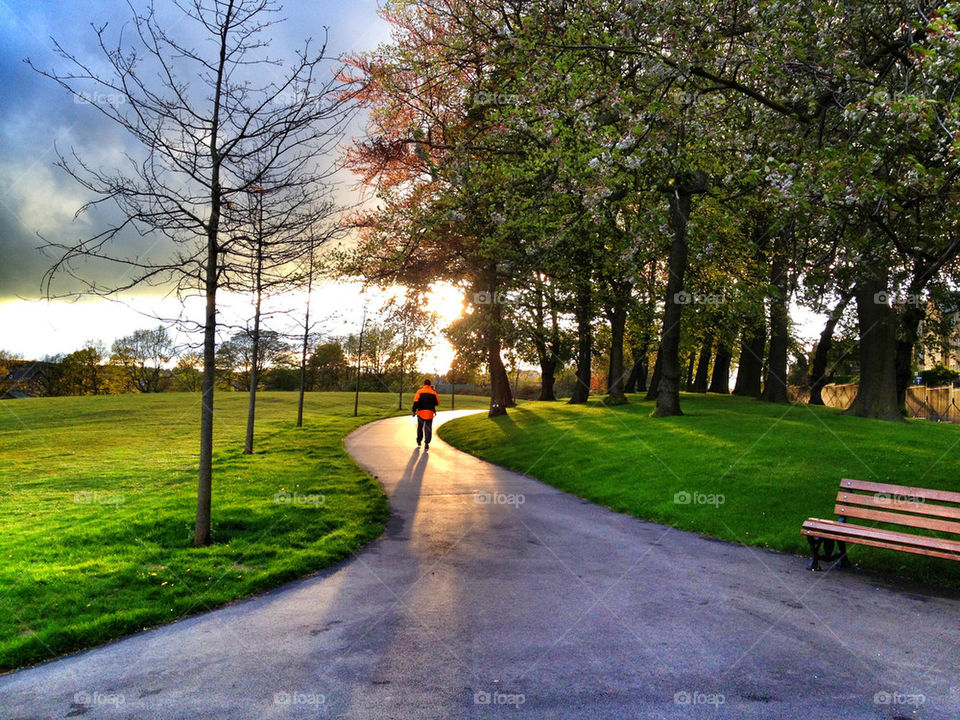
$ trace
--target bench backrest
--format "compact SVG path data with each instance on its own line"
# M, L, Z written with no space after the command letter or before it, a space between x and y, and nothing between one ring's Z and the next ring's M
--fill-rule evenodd
M960 535L960 492L954 492L847 479L842 479L834 511L839 516L864 519L956 534Z

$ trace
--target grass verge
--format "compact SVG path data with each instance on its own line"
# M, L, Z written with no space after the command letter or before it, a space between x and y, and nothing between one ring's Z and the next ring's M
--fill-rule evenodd
M801 405L777 405L731 396L685 394L681 399L685 416L662 419L650 417L654 404L632 396L629 406L605 407L600 400L581 407L555 403L526 403L505 417L470 416L446 423L438 430L442 438L461 449L617 511L726 540L804 555L808 545L799 528L808 516L831 518L841 477L958 491L959 426L916 421L900 424L849 417L834 409ZM951 587L960 587L960 563L851 544L848 555L857 566Z
M263 393L258 396L255 454L242 455L247 395L238 393L217 394L213 498L213 546L201 549L192 548L200 408L198 394L161 394L20 400L0 403L0 511L5 523L0 539L0 670L38 662L221 605L320 570L346 557L381 533L389 511L381 487L358 467L344 451L342 437L363 423L396 413L396 395L362 393L358 417L354 419L352 393L308 393L303 428L295 428L296 393ZM485 407L487 399L457 397L458 407Z

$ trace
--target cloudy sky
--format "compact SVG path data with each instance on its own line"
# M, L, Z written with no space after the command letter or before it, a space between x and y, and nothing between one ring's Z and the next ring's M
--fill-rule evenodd
M173 299L161 300L147 288L125 296L121 303L90 299L74 303L42 300L41 280L52 259L40 253L41 236L56 241L70 241L102 228L107 219L93 214L75 221L74 213L88 197L75 181L54 165L57 152L77 151L87 162L102 168L118 168L125 150L135 147L117 126L50 80L33 71L24 61L27 57L37 68L65 70L68 65L53 52L54 39L81 59L98 61L95 28L109 22L109 32L128 30L132 13L125 0L98 0L94 2L38 2L34 0L0 0L0 64L3 79L0 89L0 348L30 358L73 351L91 338L109 343L137 328L156 325L151 316L175 317L181 306ZM271 55L290 59L309 37L316 43L328 38L328 55L369 50L388 39L388 25L378 17L375 0L286 0L282 15L287 21L271 29ZM336 334L351 330L362 308L357 289L327 284L316 294L314 315L337 317L327 330ZM224 319L239 322L247 311L246 298L222 296ZM106 281L123 279L122 270L115 268L87 268L85 272ZM124 251L135 254L153 244L153 239L124 238ZM55 294L74 289L66 276L52 288ZM176 24L176 15L166 15L179 32L190 33L189 23ZM157 0L157 7L171 13L171 2ZM436 304L450 306L451 296L435 299ZM145 0L131 0L135 8L144 8ZM346 185L341 193L357 192ZM359 123L351 134L361 132Z

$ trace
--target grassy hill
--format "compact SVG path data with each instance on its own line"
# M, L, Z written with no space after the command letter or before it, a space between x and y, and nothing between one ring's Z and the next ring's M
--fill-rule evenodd
M396 412L396 395L362 393L358 419L353 417L352 393L308 393L303 429L296 429L296 393L263 393L258 397L256 451L251 457L242 455L247 396L239 392L216 395L213 513L214 546L202 549L191 548L196 498L199 410L199 394L172 394L30 399L0 403L0 515L5 523L0 539L0 670L40 661L208 609L321 569L344 558L381 533L388 514L382 488L351 461L343 449L342 438L359 425ZM488 399L457 397L457 407L486 407Z
M809 516L831 518L841 477L960 491L960 426L916 421L901 424L848 417L834 409L801 405L774 405L744 398L685 394L682 399L683 417L660 419L649 417L654 405L632 396L630 405L608 409L598 401L582 407L553 403L527 403L499 419L473 416L447 423L440 428L442 438L464 450L620 512L731 541L799 554L807 553L807 539L799 533L802 522ZM862 567L950 586L960 586L960 563L858 546L848 546L851 561Z

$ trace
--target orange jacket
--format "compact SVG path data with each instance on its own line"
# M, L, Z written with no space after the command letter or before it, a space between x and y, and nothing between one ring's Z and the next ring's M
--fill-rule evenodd
M413 405L413 409L419 417L426 419L432 419L436 414L435 409L439 404L439 397L436 391L431 386L425 385L418 390L414 396Z

